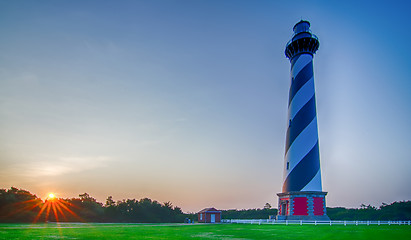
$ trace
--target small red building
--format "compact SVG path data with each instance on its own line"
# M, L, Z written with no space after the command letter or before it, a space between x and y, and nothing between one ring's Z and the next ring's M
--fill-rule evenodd
M218 210L214 208L206 208L198 212L198 222L201 223L217 223L221 222L221 211Z

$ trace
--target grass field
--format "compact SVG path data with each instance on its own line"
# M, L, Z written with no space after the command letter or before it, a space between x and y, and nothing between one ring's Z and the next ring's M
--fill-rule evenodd
M405 225L358 226L352 225L347 226L311 225L260 225L238 224L203 224L199 225L163 224L68 224L0 224L0 239L111 239L217 239L291 239L295 240L302 239L306 240L309 239L411 239L411 226Z

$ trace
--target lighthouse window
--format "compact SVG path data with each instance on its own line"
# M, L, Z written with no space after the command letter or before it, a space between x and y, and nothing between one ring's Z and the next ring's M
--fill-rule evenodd
M287 162L286 170L287 169L288 171L289 167L289 162Z

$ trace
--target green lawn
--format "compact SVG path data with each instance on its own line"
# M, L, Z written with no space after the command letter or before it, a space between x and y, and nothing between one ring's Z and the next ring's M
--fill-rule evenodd
M358 226L352 225L347 226L311 225L260 225L238 224L215 224L193 225L163 224L0 224L0 239L111 239L216 239L291 239L295 240L300 239L405 239L411 239L411 226L405 225L384 225L378 226L374 225L370 226L362 225Z

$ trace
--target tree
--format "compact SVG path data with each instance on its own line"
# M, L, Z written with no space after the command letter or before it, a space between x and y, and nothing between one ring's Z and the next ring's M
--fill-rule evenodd
M28 191L22 189L18 189L12 186L9 190L4 189L0 189L0 222L31 222L35 219L43 204L43 202L37 196L32 194Z
M112 198L112 196L108 196L108 198L107 198L105 207L111 207L115 206L115 202Z

